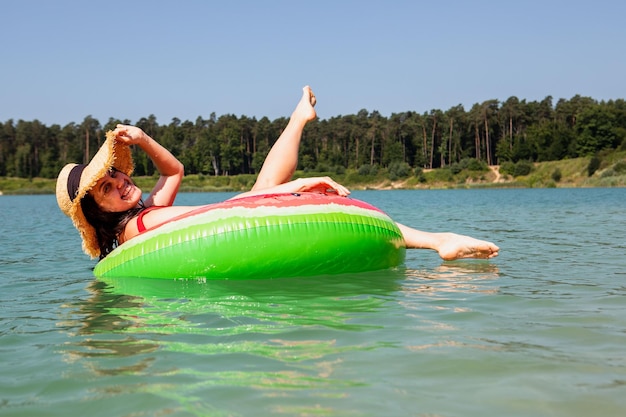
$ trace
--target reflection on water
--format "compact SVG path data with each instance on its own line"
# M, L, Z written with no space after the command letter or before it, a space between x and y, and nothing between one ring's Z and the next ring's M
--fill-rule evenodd
M139 340L135 337L127 334L127 330L135 325L133 317L117 314L121 310L131 311L135 310L140 311L143 307L143 303L134 296L107 293L103 291L104 285L95 281L87 287L91 296L83 302L65 306L73 310L70 312L71 319L63 321L62 326L78 329L74 336L77 340L67 347L64 351L64 359L69 362L74 362L86 358L98 359L102 362L107 358L111 359L128 357L152 352L158 349L159 345L153 342ZM142 372L148 368L153 358L142 358L136 363L121 365L111 368L104 368L96 362L84 362L87 367L97 375L110 375Z
M498 268L487 262L457 262L443 264L432 270L401 269L362 274L296 279L206 282L128 279L95 280L89 287L90 298L70 306L77 331L63 353L66 361L81 362L88 371L99 376L144 376L143 384L124 384L124 391L155 395L177 401L185 409L199 415L217 415L227 408L207 408L203 397L226 387L262 392L264 398L289 398L292 391L310 390L320 396L340 399L346 397L351 388L367 385L363 379L345 371L345 359L388 349L420 350L420 346L405 343L394 335L405 326L399 317L397 330L379 318L397 315L399 306L416 328L433 325L412 318L417 305L409 305L413 293L434 300L448 293L497 293ZM286 402L272 408L272 412L279 414L322 412L304 404L296 405ZM331 407L322 413L326 415L342 414ZM106 392L119 388L120 381L116 381L117 388L103 387ZM145 375L153 382L145 383Z
M86 369L97 375L149 375L157 380L167 379L167 384L157 383L125 388L170 397L175 396L186 403L199 390L218 387L240 387L255 390L272 390L274 396L295 389L319 389L331 391L361 385L361 381L335 376L335 367L342 364L344 356L389 347L389 343L359 337L348 343L329 336L336 332L367 332L382 326L354 320L364 314L377 314L386 308L390 294L401 289L399 282L404 276L403 271L385 271L376 273L322 277L315 279L293 279L258 281L220 281L210 282L145 280L122 280L95 281L89 286L90 298L70 306L77 331L72 342L63 352L66 361L82 361ZM207 364L208 370L197 367L199 361Z
M492 281L499 279L499 270L497 266L486 261L459 261L455 262L446 262L437 267L427 270L406 270L406 279L402 285L402 290L408 292L420 293L431 296L440 296L443 294L454 292L479 293L497 293L498 289Z

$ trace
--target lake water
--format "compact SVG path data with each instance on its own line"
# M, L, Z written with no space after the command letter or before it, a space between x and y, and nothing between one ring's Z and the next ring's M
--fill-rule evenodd
M54 196L1 196L0 206L0 416L404 416L626 416L626 189L512 189L504 190L360 191L352 194L385 210L397 221L430 231L449 230L491 240L501 247L501 255L493 260L442 262L433 251L409 251L404 269L331 277L273 280L196 282L137 280L102 282L92 276L93 261L81 253L78 234L57 207ZM202 204L222 200L231 194L181 194L178 204Z

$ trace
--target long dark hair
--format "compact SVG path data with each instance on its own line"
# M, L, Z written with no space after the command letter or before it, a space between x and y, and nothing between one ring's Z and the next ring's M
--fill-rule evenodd
M119 245L118 235L123 232L128 222L135 217L145 209L143 201L140 202L138 207L122 212L107 212L102 210L98 205L92 195L88 193L81 199L81 205L83 213L86 219L96 230L96 235L100 249L100 259L104 258L114 249Z

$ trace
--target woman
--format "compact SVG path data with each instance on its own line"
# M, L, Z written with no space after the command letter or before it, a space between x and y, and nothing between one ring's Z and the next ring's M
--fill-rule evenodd
M116 129L107 133L107 140L89 164L67 164L58 176L56 191L58 204L64 213L70 217L81 234L84 251L91 256L103 258L117 246L134 237L143 231L197 208L192 206L172 206L184 174L183 165L167 150L138 128L133 126L117 125ZM238 198L261 194L307 192L335 193L345 197L350 193L348 189L327 177L305 178L290 180L297 166L299 145L305 125L316 117L315 107L316 97L308 86L303 88L303 95L292 114L287 126L271 149L251 190L233 197ZM462 258L492 258L498 255L499 248L492 243L453 233L434 233L424 232L398 224L404 238L407 248L436 250L443 259L452 260ZM149 156L160 174L159 180L146 200L142 202L142 192L133 182L130 177L133 167L129 145L137 145Z

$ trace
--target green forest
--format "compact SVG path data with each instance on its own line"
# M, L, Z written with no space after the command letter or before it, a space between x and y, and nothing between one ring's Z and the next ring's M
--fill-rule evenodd
M355 114L338 116L309 123L305 130L301 148L299 168L302 172L319 172L345 174L347 169L364 176L384 170L389 177L398 178L418 175L424 170L446 168L454 172L467 168L485 168L491 165L500 165L513 174L531 163L593 156L603 152L626 150L626 101L622 99L603 101L577 95L570 99L560 99L554 104L551 95L540 101L525 101L512 96L505 101L491 100L475 104L468 110L459 105L446 110L433 110L420 114L410 110L384 117L377 111L362 110ZM216 176L254 175L258 172L269 149L287 123L286 117L271 121L266 117L259 119L229 114L217 116L213 113L207 118L199 117L194 121L182 121L175 117L167 124L159 124L153 114L135 121L110 118L104 125L89 115L80 123L47 126L38 121L9 120L0 124L0 178L54 178L66 163L88 161L103 142L106 131L120 123L136 125L166 147L184 164L187 175ZM134 150L136 176L152 176L155 169L148 158L141 152Z

